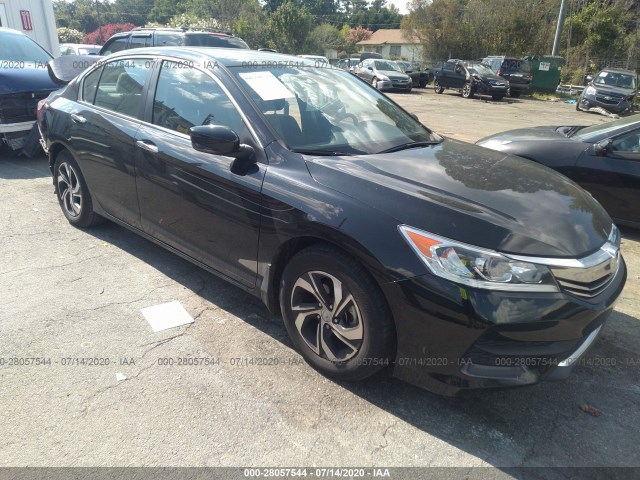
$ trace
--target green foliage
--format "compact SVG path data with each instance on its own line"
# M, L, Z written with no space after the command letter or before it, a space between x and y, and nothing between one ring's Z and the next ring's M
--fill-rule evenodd
M334 49L338 50L344 48L346 41L340 30L331 24L322 24L313 29L309 37L309 52L323 55L325 49Z
M293 0L288 0L282 4L268 17L266 27L267 31L268 45L277 49L281 52L295 54L300 53L305 51L307 46L307 38L312 25L312 17L310 16L306 7L297 5Z
M57 31L59 43L81 43L84 36L84 33L78 30L66 27L59 27Z
M418 37L424 45L427 57L433 60L452 58L480 58L486 55L499 54L522 56L528 54L550 54L553 43L560 3L560 0L531 0L515 2L511 0L412 0L410 14L403 19L402 27L407 33ZM638 18L640 11L632 0L574 0L571 4L565 24L560 54L567 57L568 63L563 72L563 80L574 80L583 75L589 58L625 58L638 60Z

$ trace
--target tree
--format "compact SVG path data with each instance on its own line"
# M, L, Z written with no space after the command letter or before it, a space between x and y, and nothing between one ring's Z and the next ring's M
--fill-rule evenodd
M84 37L84 33L74 29L65 27L61 27L57 29L58 39L60 43L81 43Z
M331 24L321 24L312 31L309 37L309 42L310 50L318 54L324 54L324 49L340 49L345 45L346 41L340 30Z
M107 39L108 39L113 35L120 32L124 32L132 30L136 26L130 23L125 24L108 24L101 27L89 34L85 35L85 36L81 42L86 44L101 45L105 43Z
M298 5L291 0L286 0L279 8L269 16L267 22L267 32L270 46L277 49L282 52L295 54L304 52L307 45L307 39L312 24L312 20L306 8Z

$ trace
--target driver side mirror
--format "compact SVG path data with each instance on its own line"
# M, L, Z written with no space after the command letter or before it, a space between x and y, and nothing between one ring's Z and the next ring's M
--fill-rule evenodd
M368 70L372 70L374 69L370 66L368 66L367 68Z
M231 172L242 175L246 174L257 161L254 150L251 146L244 144L240 144L239 138L236 132L226 126L218 125L204 125L189 128L192 146L195 150L206 153L231 157L235 159L231 166Z
M597 157L598 156L607 156L608 152L611 150L612 140L610 137L599 142L594 145L594 151Z

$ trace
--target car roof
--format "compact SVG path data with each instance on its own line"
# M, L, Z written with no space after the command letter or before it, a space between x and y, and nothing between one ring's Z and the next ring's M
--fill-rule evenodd
M637 74L635 71L622 69L610 68L605 68L600 71L601 72L620 73L633 75L636 76Z
M278 53L233 48L211 47L173 46L165 47L149 47L125 50L110 55L104 60L109 60L123 57L145 55L160 55L180 57L184 59L195 60L202 59L213 60L227 67L232 67L258 65L265 65L282 63L285 67L287 64L296 65L304 64L310 66L315 66L315 62L296 56Z
M0 27L0 33L5 33L11 35L28 36L23 33L17 30L5 27Z

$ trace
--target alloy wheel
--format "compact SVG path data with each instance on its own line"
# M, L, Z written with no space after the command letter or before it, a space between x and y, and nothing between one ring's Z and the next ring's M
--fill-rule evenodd
M77 173L74 168L67 162L62 162L58 169L57 185L58 193L60 199L63 207L70 217L78 217L82 212L83 202L82 191Z
M358 353L364 337L363 322L360 310L353 296L342 282L335 277L325 272L319 271L310 271L300 276L294 284L291 292L290 305L294 318L295 328L305 343L315 354L332 362L343 362L349 360Z

